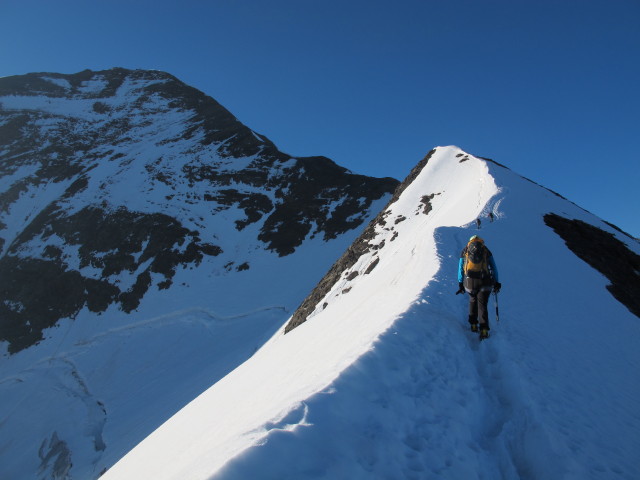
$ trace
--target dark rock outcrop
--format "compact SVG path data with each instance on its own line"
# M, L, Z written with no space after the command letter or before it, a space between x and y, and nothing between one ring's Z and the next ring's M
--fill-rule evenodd
M606 287L612 295L638 317L640 317L640 256L631 251L626 245L610 233L577 219L569 219L550 213L544 216L545 223L555 231L565 242L568 248L581 259L604 275L612 283Z
M376 236L376 226L385 226L387 222L386 218L389 214L389 207L398 200L404 191L417 177L436 150L432 150L412 170L408 176L396 189L391 199L385 208L372 220L361 234L348 248L325 275L309 295L296 310L285 328L285 333L289 332L306 321L308 316L312 313L335 284L344 274L348 280L357 277L358 272L349 272L350 268L356 263L361 256L371 250L381 248L373 243ZM379 259L375 259L364 274L370 273L378 263ZM405 217L399 217L395 223L402 221Z
M199 264L204 255L218 256L222 251L221 247L201 241L196 232L188 230L171 217L161 214L143 214L121 208L112 213L91 206L85 208L69 216L47 212L38 216L13 243L13 247L0 260L0 319L0 339L10 342L9 351L13 353L40 340L44 329L53 326L61 318L74 317L85 306L92 312L103 312L113 303L118 303L124 312L135 310L150 286L152 273L160 274L165 279L157 285L161 288L169 287L178 265ZM134 285L122 292L116 280L123 272L135 278ZM74 247L78 255L71 258L60 247L47 242L53 235L64 241L64 248ZM32 242L36 237L41 250L31 248L29 256L20 256L20 247ZM80 272L87 266L94 275L86 276Z

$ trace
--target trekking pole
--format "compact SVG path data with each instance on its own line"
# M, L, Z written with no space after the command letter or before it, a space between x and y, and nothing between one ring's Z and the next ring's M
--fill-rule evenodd
M499 311L498 296L497 292L494 291L496 306L496 317L498 324L499 322Z

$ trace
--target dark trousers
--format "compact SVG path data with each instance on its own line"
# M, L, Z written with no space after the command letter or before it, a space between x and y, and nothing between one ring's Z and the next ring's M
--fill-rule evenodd
M491 291L482 291L482 290L475 294L469 294L469 323L472 324L479 323L480 327L489 330L488 307L488 302Z

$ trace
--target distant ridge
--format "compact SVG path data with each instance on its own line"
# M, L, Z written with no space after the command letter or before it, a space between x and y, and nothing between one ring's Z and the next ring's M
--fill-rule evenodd
M163 71L116 69L70 74L38 73L0 78L0 353L0 410L7 413L0 431L0 478L98 478L101 473L191 399L248 358L283 323L313 285L391 195L398 181L357 175L321 156L299 158L280 152L271 140L247 127L212 98Z

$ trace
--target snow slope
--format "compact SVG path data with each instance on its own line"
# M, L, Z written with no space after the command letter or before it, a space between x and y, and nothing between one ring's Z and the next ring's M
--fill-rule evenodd
M0 403L4 406L1 425L0 452L10 452L0 464L0 478L31 478L39 472L52 472L43 478L53 478L54 472L63 473L59 478L95 478L183 406L252 355L283 323L337 254L355 235L355 231L329 245L319 238L309 241L297 254L282 258L272 253L257 250L244 254L251 259L252 269L232 275L222 276L206 261L197 269L178 269L171 297L157 290L150 293L144 304L126 317L114 307L99 317L85 310L75 318L47 331L47 340L39 345L2 359L0 363ZM56 461L66 465L73 464L73 470L55 470ZM57 449L50 441L54 434L65 443Z
M338 281L306 322L284 336L282 327L254 356L198 397L148 437L107 472L104 479L154 478L161 479L443 478L448 479L640 479L637 453L640 449L640 405L639 352L640 321L605 290L608 280L573 254L541 218L548 212L580 219L614 234L638 254L638 244L574 204L494 163L465 154L455 147L440 147L396 202L385 211L386 225L376 225L378 249L371 249ZM492 316L492 338L481 344L466 326L467 298L455 295L458 255L470 235L481 234L495 255L504 287L500 297L500 323ZM522 243L534 242L541 254L530 262L522 257ZM425 214L424 196L431 196L432 210ZM476 231L475 218L483 218L481 231ZM495 221L485 218L492 211Z
M94 479L186 404L247 359L274 334L335 259L388 200L397 181L373 179L349 173L326 158L293 158L280 152L268 139L252 132L214 100L163 72L116 70L65 75L32 74L0 80L0 479L43 478ZM18 341L24 330L36 332L27 343ZM132 294L139 297L136 306L123 300Z

